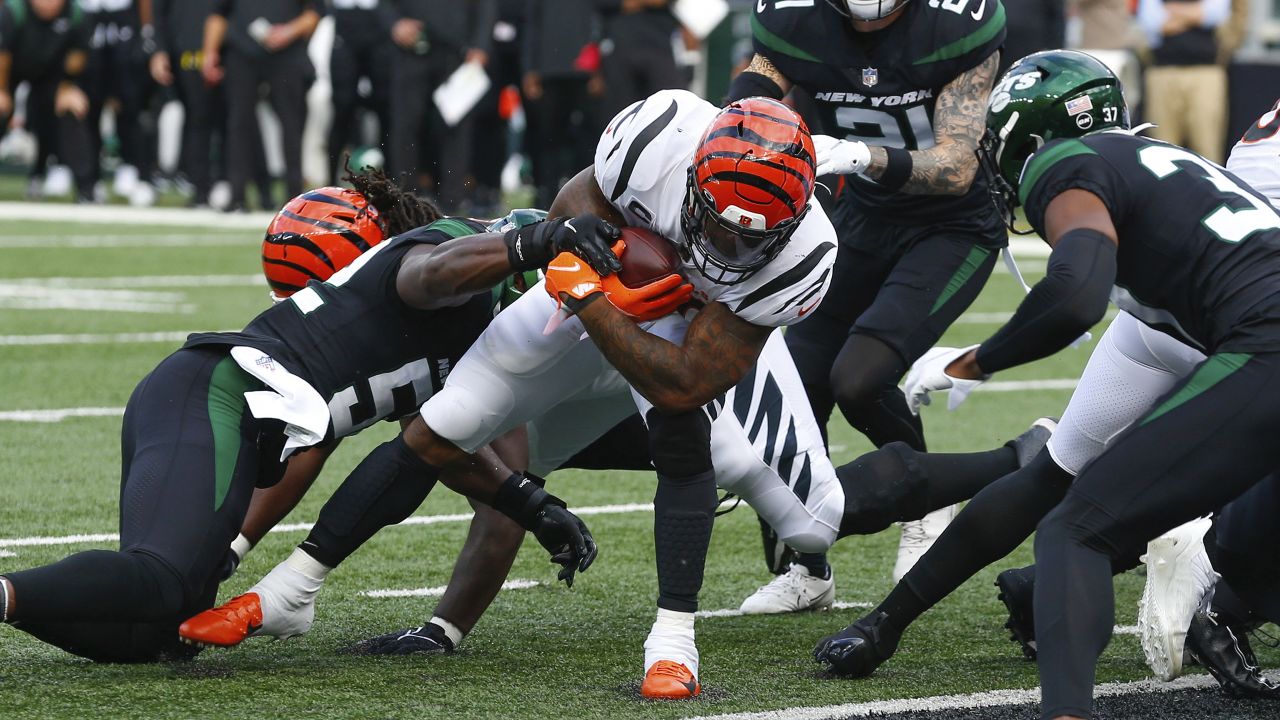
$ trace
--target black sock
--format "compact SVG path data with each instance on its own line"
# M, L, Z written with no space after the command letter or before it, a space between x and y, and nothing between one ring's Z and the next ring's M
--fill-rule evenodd
M928 604L905 582L899 582L873 612L883 612L887 614L888 618L887 622L900 636L912 622L928 608Z
M679 612L696 612L698 604L698 595L703 581L705 560L709 546L718 498L716 490L714 470L690 477L674 478L659 474L658 488L655 495L655 548L659 590L658 607Z
M1073 478L1053 462L1045 452L1029 465L1001 478L981 491L967 504L905 577L899 586L907 585L923 605L912 613L910 604L900 608L894 622L909 624L922 612L940 601L979 571L1009 554L1033 532L1037 524L1065 495Z
M812 576L825 580L830 578L831 569L827 559L826 553L798 553L794 562L806 568Z
M374 450L357 466L324 506L312 531L299 547L318 561L331 568L336 567L380 529L401 522L418 508L434 486L440 471L421 460L405 443L401 435Z

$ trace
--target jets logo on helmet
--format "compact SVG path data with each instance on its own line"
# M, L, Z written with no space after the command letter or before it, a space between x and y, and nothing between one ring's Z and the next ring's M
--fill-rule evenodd
M1108 67L1094 57L1078 51L1055 50L1030 55L1016 62L993 89L987 115L987 128L978 153L983 170L989 177L995 201L1013 231L1013 213L1023 170L1031 156L1048 142L1064 138L1074 138L1103 130L1130 129L1129 115L1120 81Z
M732 284L745 280L779 254L808 211L815 180L814 151L810 133L799 115L783 104L766 98L748 98L721 110L704 133L688 172L687 193L681 216L684 241L680 250L713 283Z
M268 227L262 250L263 269L272 290L273 299L278 301L303 288L311 280L323 281L352 262L364 252L386 238L377 210L356 190L333 187L324 187L309 191L290 200L277 214Z

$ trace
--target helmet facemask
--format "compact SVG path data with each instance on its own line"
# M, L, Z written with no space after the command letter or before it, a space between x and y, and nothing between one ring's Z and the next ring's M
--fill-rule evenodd
M909 0L827 0L837 11L855 21L862 22L869 22L884 19L906 5Z
M686 200L681 213L681 222L684 239L680 248L682 256L710 281L723 285L732 285L742 282L773 260L786 245L809 210L809 204L804 205L795 216L782 221L773 228L764 228L765 220L762 216L731 205L722 213L717 210L711 195L698 187L693 167L688 172Z

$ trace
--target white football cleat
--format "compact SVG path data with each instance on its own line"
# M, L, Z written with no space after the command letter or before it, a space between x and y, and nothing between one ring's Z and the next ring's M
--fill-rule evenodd
M1139 604L1138 626L1141 645L1148 665L1156 676L1167 682L1181 675L1187 630L1196 611L1209 603L1217 578L1204 548L1203 537L1211 525L1209 518L1200 518L1172 530L1148 544L1148 552L1140 558L1147 565L1146 582Z
M929 513L920 520L902 522L900 542L897 557L893 571L893 580L895 584L901 581L914 565L928 550L949 524L958 511L958 505L954 505Z
M805 566L792 563L787 572L780 574L742 602L740 609L743 614L778 614L812 610L828 610L833 605L835 593L834 572L826 579L813 576Z

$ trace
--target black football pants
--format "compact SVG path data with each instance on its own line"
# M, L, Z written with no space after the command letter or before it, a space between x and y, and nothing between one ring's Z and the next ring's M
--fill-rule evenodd
M122 472L119 551L94 550L78 553L54 564L6 575L16 591L15 627L77 655L104 662L150 662L181 653L176 627L190 616L212 606L218 585L218 569L240 528L255 487L278 479L284 467L278 460L284 437L280 424L255 420L247 410L243 392L263 387L219 349L183 349L168 357L136 387L126 409L122 431Z
M1063 500L1038 526L1035 546L1037 570L1035 609L1043 719L1064 716L1091 717L1096 660L1110 639L1114 621L1112 559L1139 551L1147 542L1174 527L1220 508L1280 467L1280 446L1273 437L1280 418L1280 353L1220 353L1212 355L1084 469Z

